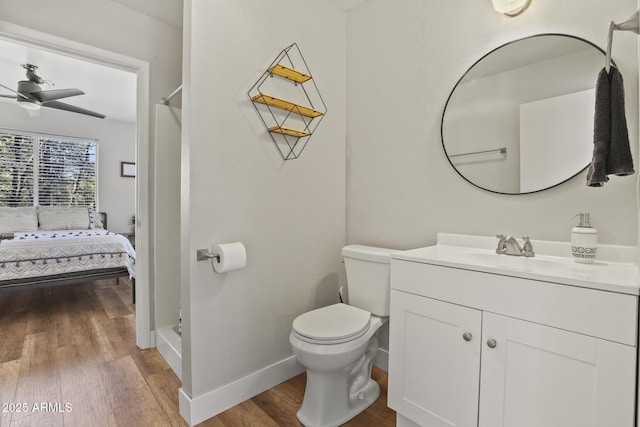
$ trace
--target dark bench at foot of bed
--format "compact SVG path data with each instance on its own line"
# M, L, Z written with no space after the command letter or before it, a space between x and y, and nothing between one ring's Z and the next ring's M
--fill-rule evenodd
M74 272L47 276L24 278L20 279L0 280L0 291L5 290L13 290L29 288L38 288L77 283L99 280L124 277L129 275L127 268L112 268L108 269ZM132 293L132 301L135 305L135 279L131 279Z

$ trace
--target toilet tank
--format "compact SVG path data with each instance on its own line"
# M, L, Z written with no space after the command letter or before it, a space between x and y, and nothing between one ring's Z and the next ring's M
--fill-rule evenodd
M385 317L389 316L390 274L390 255L398 250L360 245L347 245L342 250L342 255L344 259L349 299L349 305L364 309L377 316Z

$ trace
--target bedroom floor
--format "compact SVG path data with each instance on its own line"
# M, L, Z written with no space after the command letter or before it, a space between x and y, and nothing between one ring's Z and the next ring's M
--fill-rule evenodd
M131 304L131 287L126 279L120 279L120 286L113 279L87 283L32 290L0 292L0 427L33 426L187 426L178 413L178 392L180 381L155 349L141 350L135 346L135 306ZM304 392L305 378L303 373L201 424L206 427L267 426L301 426L295 417ZM386 406L386 372L374 368L374 377L382 386L382 396L374 405L346 425L351 426L395 426L395 413Z

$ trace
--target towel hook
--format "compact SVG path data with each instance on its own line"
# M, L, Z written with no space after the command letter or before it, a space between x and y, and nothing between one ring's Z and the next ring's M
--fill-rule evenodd
M614 21L610 21L608 32L607 43L605 62L605 68L607 73L609 73L611 60L612 40L613 36L613 32L615 28L615 24Z
M614 30L627 31L632 31L636 33L636 34L640 34L640 19L639 17L640 11L636 11L630 18L623 22L619 24L615 23L614 21L610 21L608 32L605 64L605 68L608 74L610 69L611 61L612 42Z

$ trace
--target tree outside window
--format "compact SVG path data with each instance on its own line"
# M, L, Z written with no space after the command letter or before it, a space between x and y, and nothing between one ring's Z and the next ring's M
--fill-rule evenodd
M13 207L38 205L45 206L89 206L96 207L96 191L97 141L71 138L4 131L0 131L0 206Z

